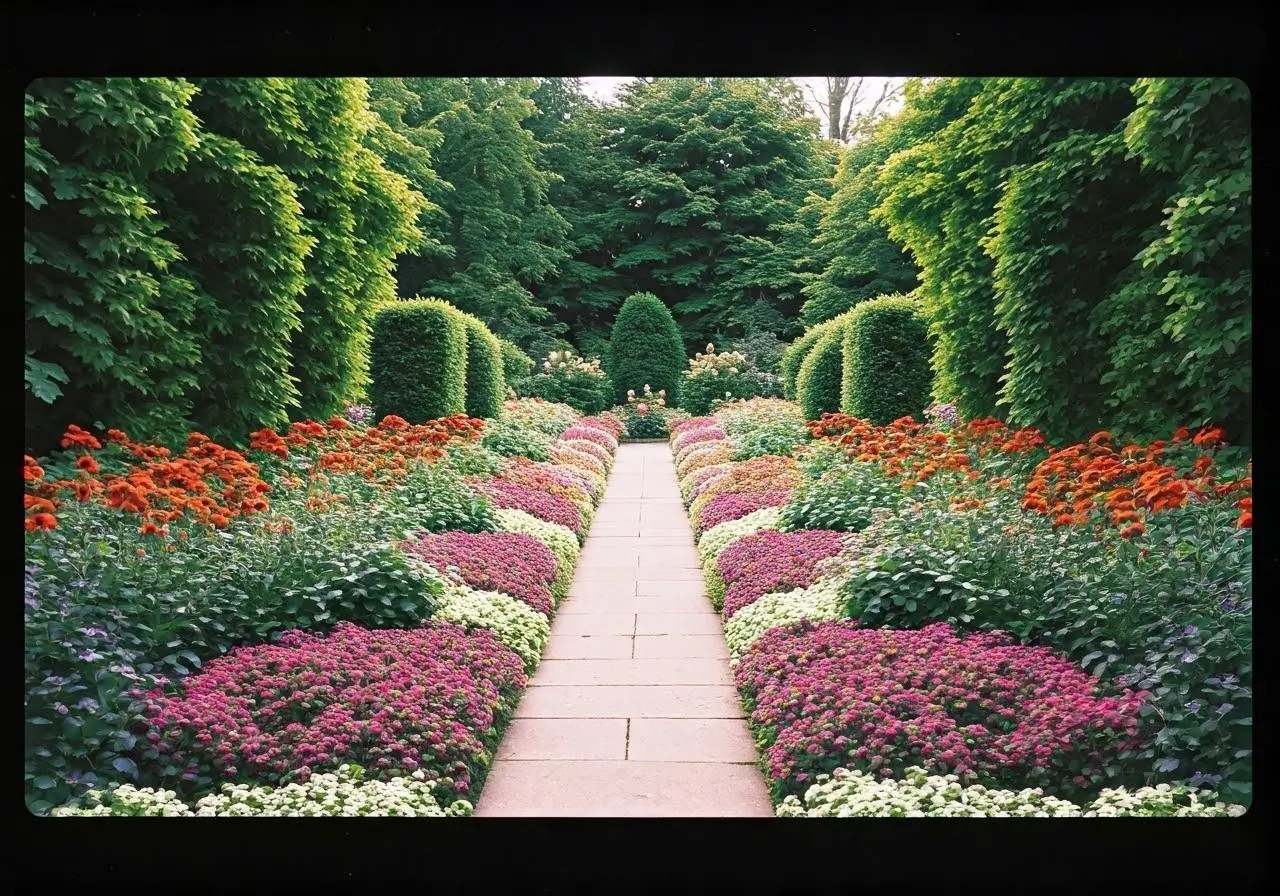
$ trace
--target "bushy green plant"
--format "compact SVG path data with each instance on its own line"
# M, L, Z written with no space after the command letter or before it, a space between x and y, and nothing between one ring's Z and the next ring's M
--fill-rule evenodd
M614 386L598 360L585 360L571 350L551 352L543 363L540 372L517 383L516 391L523 396L566 404L586 415L596 414L608 408L612 401Z
M684 373L680 392L682 409L695 416L707 415L717 401L748 398L754 395L755 381L748 378L749 368L746 357L736 352L721 352L717 354L713 343L708 343L705 352L698 352L688 362L688 368Z
M775 333L765 330L758 330L732 341L730 345L730 350L741 354L746 358L749 367L763 374L778 374L782 356L787 346Z
M505 385L503 375L503 362L501 346L497 339L478 318L464 314L462 318L466 326L467 340L467 355L465 412L470 416L478 418L495 418L499 415L505 396Z
M549 450L553 441L552 437L536 430L512 423L504 419L499 419L488 426L482 440L484 448L498 455L506 457L521 456L537 461L546 461L549 457Z
M923 411L929 403L932 387L931 352L926 324L914 299L902 296L884 296L857 304L844 333L841 403L840 411L867 420L876 425L886 425L904 416L923 419Z
M626 437L633 439L660 439L668 436L669 430L667 422L661 414L655 412L642 415L633 415L626 420Z
M796 446L802 446L809 441L809 432L804 426L793 421L784 421L762 423L756 430L734 438L734 460L739 461L766 455L792 456Z
M783 396L793 400L797 398L796 382L802 363L821 337L830 330L833 321L825 321L808 329L784 349L779 362L779 367L781 375Z
M839 411L843 371L844 334L848 321L847 317L836 318L817 341L800 365L796 380L796 391L797 399L806 418L812 420L820 418L823 413Z
M657 392L664 389L669 403L677 406L685 359L684 344L678 327L668 308L655 294L641 292L628 297L619 311L612 330L606 367L614 384L617 403L624 402L628 389L637 390L647 385Z
M466 411L467 327L459 312L447 303L434 299L412 299L392 302L380 308L374 320L370 356L371 381L367 390L377 420L394 414L416 424Z
M499 338L499 342L502 358L504 380L507 385L513 388L518 381L531 375L534 363L532 358L513 343L507 339Z
M843 463L832 467L817 478L806 480L780 512L779 528L784 531L795 531L801 529L826 529L849 532L859 532L871 525L878 515L893 511L905 500L900 489L871 464Z

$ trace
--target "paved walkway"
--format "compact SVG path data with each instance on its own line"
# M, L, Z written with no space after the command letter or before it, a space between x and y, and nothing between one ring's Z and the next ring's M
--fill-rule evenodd
M476 816L773 816L743 709L732 683L720 622L706 597L691 530L681 502L669 446L658 443L621 445L604 499L595 516L568 599L559 608L544 657L509 726L477 808Z

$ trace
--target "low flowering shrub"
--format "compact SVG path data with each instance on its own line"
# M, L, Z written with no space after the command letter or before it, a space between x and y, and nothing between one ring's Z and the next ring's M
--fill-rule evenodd
M790 626L803 621L818 623L837 620L844 617L844 604L840 590L843 579L839 576L825 576L809 587L766 594L737 611L725 624L724 633L730 656L731 665L735 665L752 644L772 629Z
M206 785L216 778L272 784L308 780L313 773L355 762L384 779L393 768L410 772L419 769L465 795L489 764L497 732L527 682L521 658L487 629L468 633L461 626L433 623L415 630L365 630L349 624L338 625L327 637L296 631L286 632L277 643L239 649L180 681L173 695L157 689L145 694L147 729L140 757L159 778L181 777Z
M581 419L579 412L566 404L551 402L536 398L523 398L504 402L500 418L514 426L532 429L554 438Z
M606 471L612 467L613 455L605 448L595 441L564 438L560 443L574 450L591 456L604 465Z
M733 461L733 449L727 439L713 442L700 443L687 449L683 457L677 460L677 478L683 479L694 471L708 466L727 463Z
M780 507L788 501L791 491L784 489L769 489L764 491L748 494L729 494L717 496L711 499L702 510L695 528L696 533L701 534L725 522L738 519L758 510L768 507Z
M686 503L690 506L705 496L707 501L717 492L720 485L728 484L731 465L718 465L697 471L698 474L706 470L713 471L712 475L707 476L693 486L686 497ZM698 509L705 505L706 501L702 501Z
M732 467L732 463L728 462L698 469L680 480L680 488L686 505L694 498L694 493L699 487L703 486L708 479L728 473Z
M570 498L584 513L595 505L591 489L591 480L579 474L576 470L547 462L534 462L524 458L508 458L498 478L527 489Z
M489 427L482 440L483 446L490 451L504 457L523 457L536 461L544 461L548 459L553 437L534 429L504 420L497 420Z
M803 482L803 476L794 459L785 456L763 455L732 464L728 470L728 478L713 487L704 488L700 495L711 496L722 494L746 494L775 489L795 490Z
M478 628L489 629L505 645L521 657L526 674L531 674L537 665L550 634L550 622L546 616L512 596L496 591L478 591L461 584L453 584L440 596L433 621L458 624L470 631Z
M554 608L550 587L557 577L556 559L551 549L533 537L518 533L480 533L446 532L412 539L405 544L406 553L416 560L429 564L444 573L453 575L472 588L484 591L500 591L518 598L544 615L549 616Z
M471 802L457 798L445 808L437 800L437 783L427 779L420 769L407 776L366 780L359 765L342 764L334 772L313 774L305 783L294 782L281 787L223 784L219 793L205 796L196 803L194 809L180 799L176 791L138 788L128 784L86 794L81 805L56 809L50 814L58 816L256 817L468 817L474 812Z
M694 444L711 441L723 440L727 437L720 427L712 423L705 426L688 429L676 435L672 440L671 444L673 452L678 456L683 450Z
M714 416L694 416L675 424L672 428L672 435L678 435L691 430L711 426L719 426Z
M737 540L758 531L776 529L781 510L776 507L766 507L733 520L727 521L709 529L702 534L697 543L697 548L700 558L704 561L714 561L720 552Z
M1145 694L1126 691L1113 697L1099 695L1099 681L1049 649L1016 645L1002 632L959 637L944 623L918 631L860 630L854 620L772 629L752 645L736 667L735 682L749 700L775 794L798 793L816 775L843 766L886 777L900 776L912 765L986 784L1029 783L1063 795L1097 787L1106 777L1126 774L1126 758L1138 744L1138 710Z
M609 457L618 449L618 441L605 429L580 424L567 429L559 436L563 440L584 440L595 443L605 450Z
M487 498L496 508L522 510L539 518L568 528L577 536L581 537L585 529L582 509L567 497L533 490L500 478L494 478L487 481L474 482L471 487Z
M578 450L566 442L558 441L551 446L549 453L551 461L558 464L577 467L584 471L590 476L603 482L608 472L605 464L590 453Z
M625 422L617 414L607 411L594 416L581 418L577 425L594 427L602 430L614 437L615 441L621 438L626 428Z
M557 576L552 585L552 592L557 604L566 597L574 575L574 571L580 554L579 542L572 530L554 523L547 522L523 511L514 509L503 509L496 512L501 531L520 533L536 538L550 549L556 557Z
M776 809L777 817L1091 817L1238 817L1246 807L1218 802L1215 794L1170 787L1166 784L1129 791L1122 788L1104 790L1098 798L1082 806L1044 793L1040 788L1017 791L990 789L979 784L964 785L956 774L934 775L915 765L907 769L902 779L885 780L861 771L838 768L830 775L820 774L802 796L788 795Z
M736 612L767 593L807 587L817 582L820 563L842 551L843 533L824 530L803 530L796 532L761 531L738 539L719 553L717 560L719 572L727 587L723 607L724 620L730 620Z

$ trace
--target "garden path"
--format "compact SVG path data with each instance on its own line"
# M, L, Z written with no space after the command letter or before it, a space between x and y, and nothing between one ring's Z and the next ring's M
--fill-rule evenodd
M559 607L542 660L509 726L477 806L476 817L526 816L773 816L770 801L741 703L733 686L720 621L706 596L692 533L681 501L670 449L665 443L630 443L620 446L604 499L595 515L568 598Z

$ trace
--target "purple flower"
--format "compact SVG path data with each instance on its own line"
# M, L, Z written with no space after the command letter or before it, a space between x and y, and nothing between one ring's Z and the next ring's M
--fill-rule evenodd
M1234 704L1228 703L1222 703L1217 709L1218 714L1225 714L1229 712L1234 708Z
M99 705L97 701L91 698L86 697L77 702L77 707L92 712L96 712L99 707Z
M1191 712L1196 712L1201 708L1201 704L1197 701L1194 700L1186 704L1186 708Z
M1225 598L1221 603L1221 605L1226 611L1231 611L1235 610L1237 606L1236 602L1229 598Z
M1185 652L1182 657L1182 663L1190 663L1195 661L1196 657L1193 653L1189 652Z
M69 711L68 707L61 703L57 703L54 707L55 711L61 714L65 714Z
M79 629L80 632L88 637L103 637L108 635L108 631L96 626L92 626Z
M91 662L102 659L104 656L92 650L88 650L78 655L80 660L86 662Z
M1197 628L1193 625L1187 625L1184 629L1184 634L1188 635L1192 635L1197 632Z

